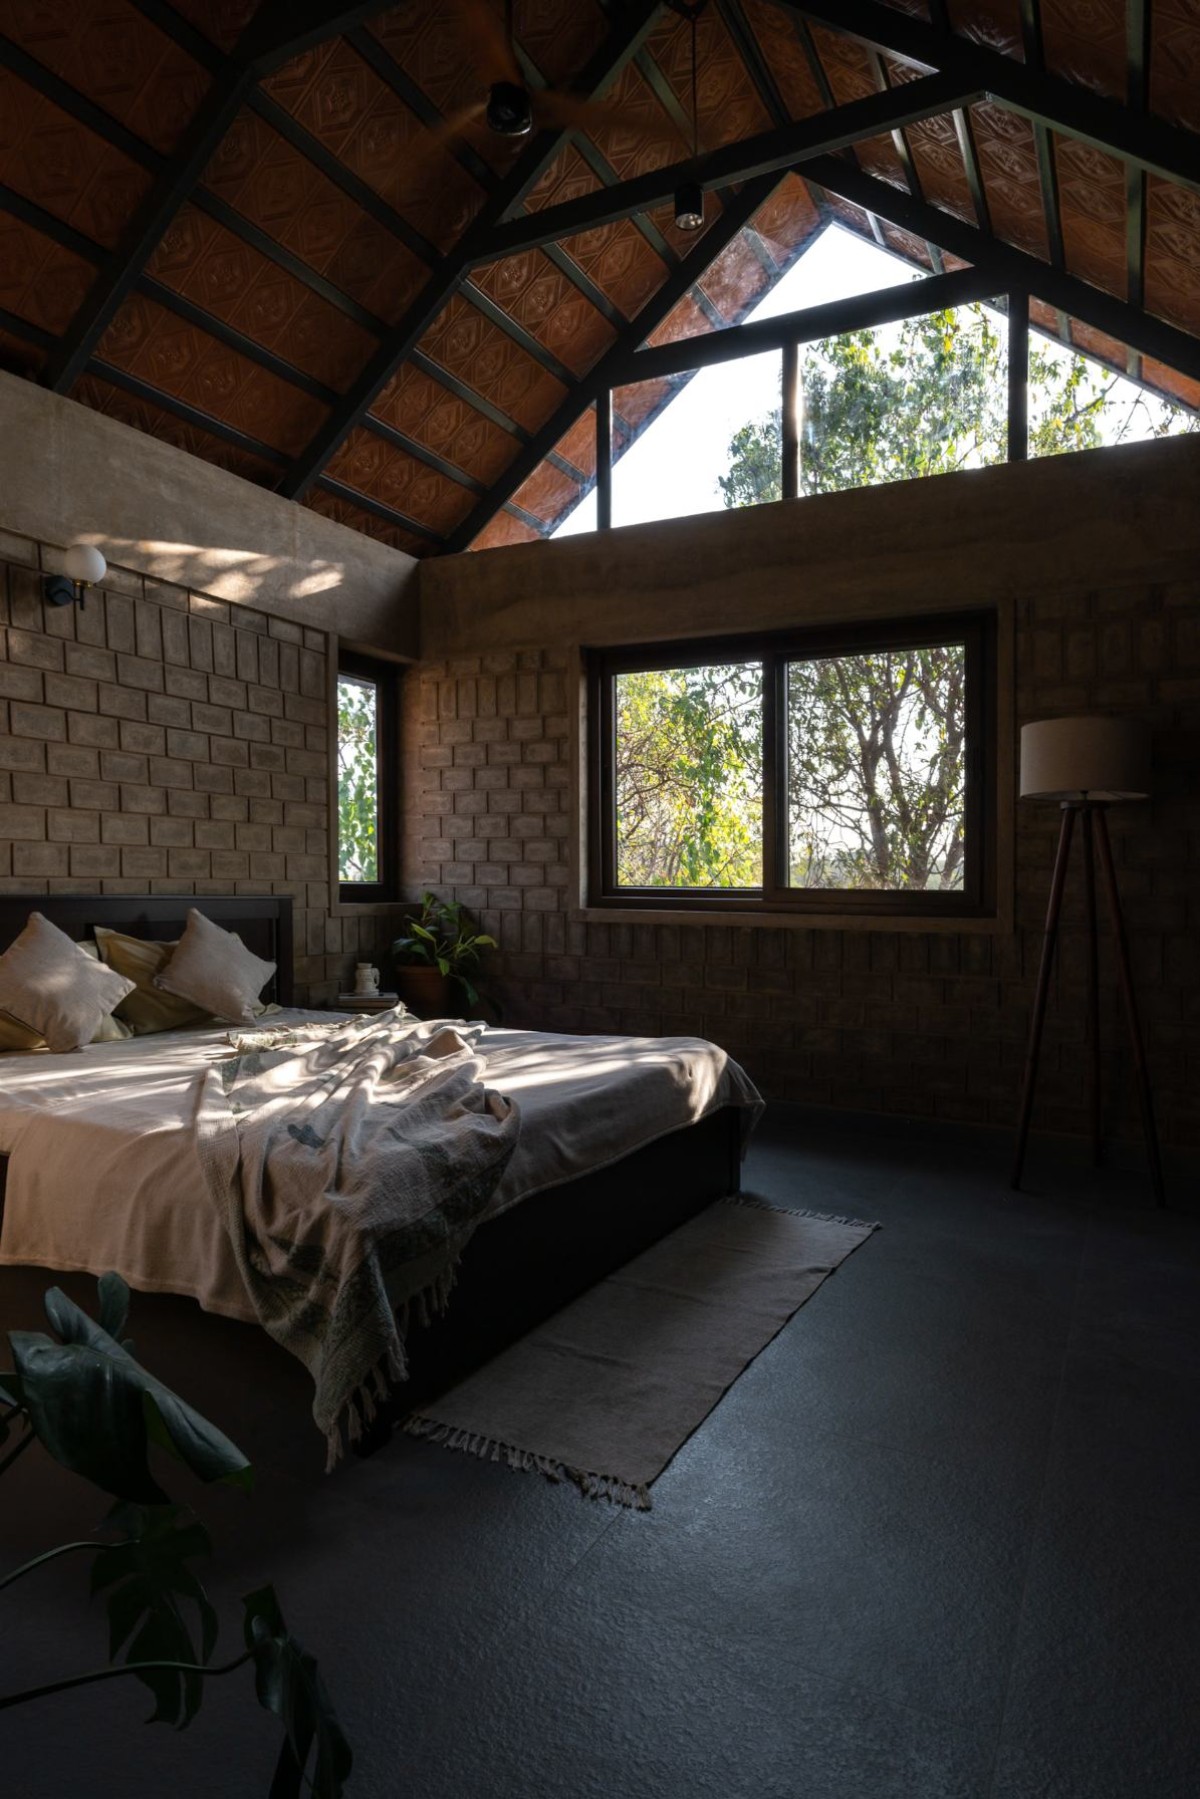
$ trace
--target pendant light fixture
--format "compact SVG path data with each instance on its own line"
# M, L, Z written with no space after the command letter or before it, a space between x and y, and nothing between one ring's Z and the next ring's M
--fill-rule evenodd
M698 156L697 28L698 19L708 0L670 0L674 10L687 20L690 26L691 150L693 162ZM677 228L688 232L700 230L704 224L704 200L702 187L698 181L690 180L679 183L674 196L674 215Z

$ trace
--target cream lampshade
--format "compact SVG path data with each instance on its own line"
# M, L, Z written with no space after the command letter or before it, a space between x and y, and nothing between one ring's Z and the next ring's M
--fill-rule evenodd
M1136 720L1103 716L1074 716L1027 724L1021 730L1020 797L1068 800L1075 799L1104 803L1146 799L1150 793L1150 746L1147 728Z

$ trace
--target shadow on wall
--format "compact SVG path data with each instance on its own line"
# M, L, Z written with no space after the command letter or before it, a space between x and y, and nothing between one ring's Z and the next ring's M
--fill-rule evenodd
M245 604L262 603L259 593L264 583L269 585L273 596L303 601L334 592L346 584L346 565L316 558L304 564L303 573L280 586L280 572L296 568L295 557L268 555L256 551L144 539L131 539L101 532L82 532L76 540L97 546L112 565L152 572L154 577L202 593L218 593L224 598Z

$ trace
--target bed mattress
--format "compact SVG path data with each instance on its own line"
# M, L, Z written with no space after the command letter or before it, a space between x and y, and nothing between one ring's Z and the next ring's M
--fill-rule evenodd
M27 1054L0 1057L0 1154L9 1157L0 1253L0 1264L27 1264L65 1271L118 1272L136 1289L188 1294L208 1310L244 1320L254 1315L197 1156L193 1115L198 1071L231 1053L228 1027L213 1025L89 1047L69 1055ZM572 1037L469 1026L488 1084L515 1101L522 1117L518 1147L493 1200L491 1217L532 1194L616 1162L653 1139L687 1126L726 1104L744 1107L748 1130L761 1104L749 1078L718 1046L695 1038ZM328 1021L335 1015L291 1010L272 1017L272 1025Z

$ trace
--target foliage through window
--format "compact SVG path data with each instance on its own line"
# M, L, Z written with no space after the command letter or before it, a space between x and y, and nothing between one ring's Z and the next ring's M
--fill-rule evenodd
M339 881L343 898L387 898L394 891L394 788L395 782L394 673L390 667L356 657L342 656L337 679L337 781Z
M715 904L728 909L854 910L980 913L992 904L991 800L994 787L992 619L979 615L714 646L678 646L597 654L591 668L591 897L596 903Z

